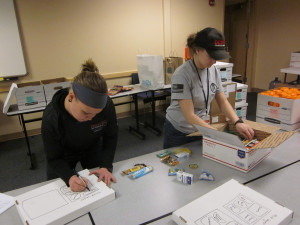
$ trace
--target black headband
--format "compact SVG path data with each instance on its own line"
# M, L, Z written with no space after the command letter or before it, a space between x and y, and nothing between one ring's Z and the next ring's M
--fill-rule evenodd
M107 97L108 97L107 93L100 93L92 90L79 84L75 81L74 81L72 85L72 88L74 92L76 97L83 103L91 107L95 108L99 108L103 109L105 106L107 101Z

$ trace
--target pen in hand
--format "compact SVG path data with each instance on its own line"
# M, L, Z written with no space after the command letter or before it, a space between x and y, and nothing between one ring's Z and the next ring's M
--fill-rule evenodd
M89 192L90 190L84 181L81 175L75 170L74 170L79 179L86 185L86 188Z

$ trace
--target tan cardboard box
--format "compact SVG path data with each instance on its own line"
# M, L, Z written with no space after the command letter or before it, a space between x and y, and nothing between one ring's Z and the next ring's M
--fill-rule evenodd
M224 92L230 104L231 104L234 110L235 107L236 97L236 93L237 85L238 84L231 82L222 84L223 86ZM212 100L210 107L210 115L214 115L219 114L221 113L218 105L215 99Z
M293 135L295 131L275 133L279 128L272 126L251 121L245 120L245 123L252 127L255 132L255 138L261 141L256 145L249 149L245 147L240 137L239 137L233 133L237 133L233 124L227 124L227 129L230 133L220 131L196 125L195 126L201 133L203 137L203 150L202 155L207 158L244 172L248 172L252 169L265 158L271 153L272 148L276 147L283 142Z

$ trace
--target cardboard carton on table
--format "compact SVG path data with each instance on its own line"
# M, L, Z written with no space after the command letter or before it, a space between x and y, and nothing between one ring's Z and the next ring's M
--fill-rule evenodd
M260 123L244 120L245 123L252 127L255 132L255 138L259 140L260 142L251 148L246 148L242 141L240 137L233 133L237 133L233 124L222 123L220 126L216 126L217 124L213 125L223 130L228 130L230 133L225 132L204 127L196 125L195 126L200 132L203 137L203 150L202 155L207 158L218 162L244 172L248 172L264 159L271 153L272 148L274 148L281 144L295 133L295 131L285 132L281 132L275 133L280 129L277 127L268 125Z

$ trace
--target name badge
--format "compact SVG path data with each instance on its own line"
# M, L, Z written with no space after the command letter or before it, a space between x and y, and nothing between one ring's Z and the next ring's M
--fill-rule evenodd
M208 124L210 124L210 116L208 115L204 115L203 117L202 115L202 120L203 120Z

